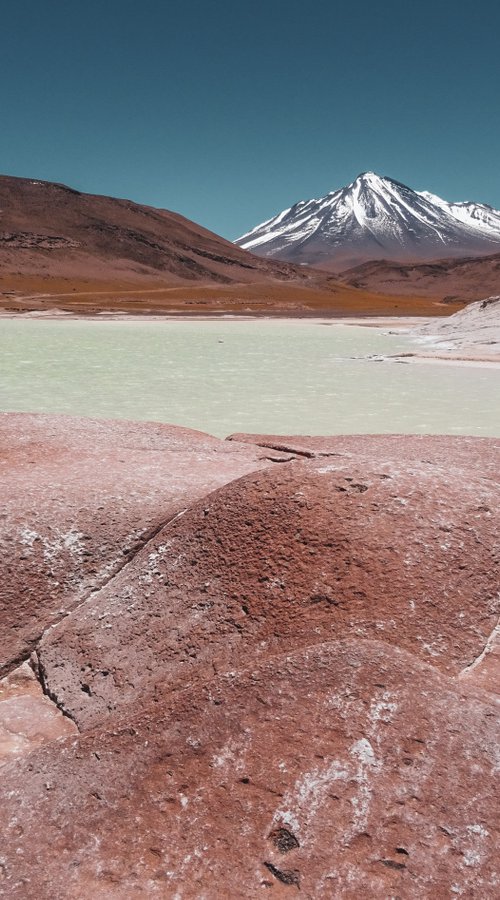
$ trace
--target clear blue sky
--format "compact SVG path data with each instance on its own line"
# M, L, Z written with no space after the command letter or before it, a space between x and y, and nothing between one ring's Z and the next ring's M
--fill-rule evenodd
M0 172L63 182L86 191L120 196L175 210L232 239L297 200L322 195L350 181L361 171L373 170L450 199L474 199L500 207L500 5L497 0L419 0L383 0L339 3L331 0L103 0L15 0L2 6L0 33Z

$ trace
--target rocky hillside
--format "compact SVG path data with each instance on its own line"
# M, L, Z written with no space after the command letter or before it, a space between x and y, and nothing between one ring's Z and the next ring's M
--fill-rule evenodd
M0 685L0 749L2 753L2 887L11 898L166 897L253 898L264 890L283 897L299 891L306 897L495 897L497 890L498 817L495 803L498 732L498 532L500 444L492 439L399 436L318 438L239 435L226 442L168 426L7 414L0 417L0 442L5 500L1 534L3 667L7 677Z
M175 213L140 205L130 201L82 193L61 184L4 176L0 176L0 274L17 273L79 279L171 284L202 281L223 284L299 277L293 267L260 259L237 248L231 243Z
M384 260L369 262L342 272L339 278L346 283L361 290L377 292L386 295L403 295L439 298L450 304L460 301L472 301L500 292L500 254L496 253L485 257L457 259L443 259L431 263L402 265Z

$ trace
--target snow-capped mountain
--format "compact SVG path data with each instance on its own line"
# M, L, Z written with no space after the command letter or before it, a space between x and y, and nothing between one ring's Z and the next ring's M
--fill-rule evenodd
M255 254L336 271L348 268L370 260L385 259L402 262L427 261L449 257L479 256L500 252L500 212L486 205L469 202L450 203L428 192L417 192L394 180L370 172L359 175L351 184L320 199L301 201L255 228L235 241L239 246Z

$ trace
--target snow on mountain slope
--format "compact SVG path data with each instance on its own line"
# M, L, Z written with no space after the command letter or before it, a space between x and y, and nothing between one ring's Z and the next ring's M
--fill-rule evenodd
M417 192L394 180L370 172L359 175L351 184L320 199L302 201L256 227L234 243L258 255L339 271L375 258L407 262L466 256L485 255L500 251L500 212L486 205L468 202L450 203L428 192Z

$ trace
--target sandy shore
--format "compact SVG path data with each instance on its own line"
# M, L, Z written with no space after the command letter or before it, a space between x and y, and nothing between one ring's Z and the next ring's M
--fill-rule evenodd
M33 319L95 322L114 321L129 323L138 323L146 321L187 321L222 321L226 322L255 321L265 321L271 323L304 324L318 324L328 326L340 325L390 329L397 333L404 333L423 322L428 322L430 319L417 316L386 317L364 316L357 317L304 315L291 316L287 315L213 313L215 314L197 313L147 313L143 314L114 312L101 312L94 314L75 313L56 309L22 312L0 309L0 319L34 320Z

